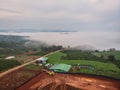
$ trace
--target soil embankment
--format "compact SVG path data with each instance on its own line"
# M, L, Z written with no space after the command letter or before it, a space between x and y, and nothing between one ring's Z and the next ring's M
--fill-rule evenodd
M25 84L17 89L18 90L120 90L120 85L119 87L120 81L116 80L109 79L98 77L91 76L87 75L78 75L64 74L60 74L56 73L54 76L50 76L46 73L42 72L44 73L42 73Z

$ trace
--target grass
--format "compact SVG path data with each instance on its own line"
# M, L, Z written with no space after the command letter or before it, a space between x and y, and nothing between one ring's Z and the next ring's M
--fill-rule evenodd
M25 65L24 69L33 70L37 70L35 71L41 70L42 67L38 66L40 65L34 64L30 64L26 66Z
M49 51L40 51L34 54L31 55L33 55L42 56L49 53Z
M73 65L79 64L82 65L90 65L94 66L95 69L94 70L86 69L82 69L78 71L79 70L74 70L74 72L78 72L90 74L102 75L111 77L115 78L119 78L120 80L120 70L115 64L111 63L106 63L97 61L87 60L62 60L61 57L67 55L61 52L56 52L58 53L55 53L51 55L48 56L49 60L49 63L55 64L56 63L61 63Z

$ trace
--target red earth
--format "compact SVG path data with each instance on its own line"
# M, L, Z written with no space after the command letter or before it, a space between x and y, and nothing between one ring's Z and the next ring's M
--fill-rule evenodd
M21 84L25 83L26 81L35 76L35 75L39 73L39 71L31 70L27 70L22 68L17 70L16 70L10 73L5 75L0 78L0 90L13 90L18 87L22 85Z
M110 79L105 78L96 76L83 75L79 74L81 75L76 74L72 75L73 74L61 74L57 73L53 76L49 76L47 73L43 72L37 76L20 87L16 89L19 90L120 90L120 80L116 80Z

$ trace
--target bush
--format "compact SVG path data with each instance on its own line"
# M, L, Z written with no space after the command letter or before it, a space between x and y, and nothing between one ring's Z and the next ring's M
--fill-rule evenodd
M114 56L115 55L109 55L108 58L108 60L112 62L116 60Z

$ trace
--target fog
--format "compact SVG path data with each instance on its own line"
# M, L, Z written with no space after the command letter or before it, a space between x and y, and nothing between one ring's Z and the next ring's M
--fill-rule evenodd
M5 35L16 35L25 36L29 36L28 39L32 40L39 41L52 45L64 45L62 46L67 47L68 45L72 47L76 46L80 46L83 45L81 46L87 45L91 46L97 49L104 49L115 48L120 50L120 32L32 32L26 33L28 32L20 33L9 32L7 33L0 33L0 34Z

